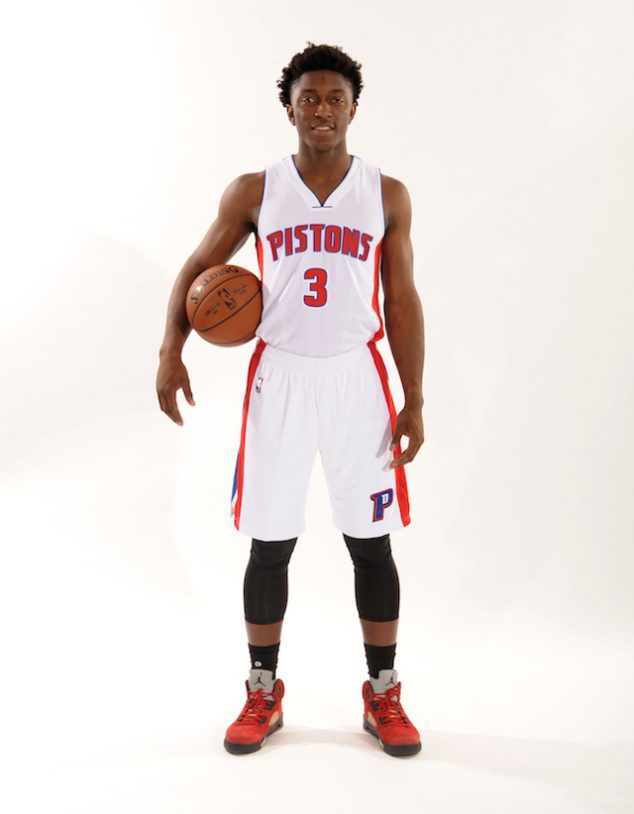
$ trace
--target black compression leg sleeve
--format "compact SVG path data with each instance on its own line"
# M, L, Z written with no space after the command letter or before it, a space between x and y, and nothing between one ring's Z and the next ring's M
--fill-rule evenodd
M297 538L280 541L264 541L253 539L250 555L245 574L243 589L245 620L255 624L270 624L282 620L286 610L288 594L288 576L287 569Z
M391 621L399 618L400 588L397 569L392 554L389 534L375 538L356 538L343 534L345 542L353 560L355 576L355 595L359 617L371 621Z

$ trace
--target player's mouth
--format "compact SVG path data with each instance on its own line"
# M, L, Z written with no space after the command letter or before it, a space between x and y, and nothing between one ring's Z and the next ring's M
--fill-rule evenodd
M334 126L326 125L316 125L318 126L313 126L312 129L318 132L327 132L331 130L334 130Z

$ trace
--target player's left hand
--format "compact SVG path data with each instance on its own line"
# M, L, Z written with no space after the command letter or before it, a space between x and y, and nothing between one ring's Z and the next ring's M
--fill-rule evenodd
M418 408L405 406L397 417L395 429L390 446L390 450L396 450L402 436L404 435L408 437L409 441L408 447L389 464L389 468L394 468L410 462L413 460L424 441L424 431L422 415L422 409Z

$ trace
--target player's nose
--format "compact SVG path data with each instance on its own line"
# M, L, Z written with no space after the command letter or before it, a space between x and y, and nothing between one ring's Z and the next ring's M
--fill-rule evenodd
M332 112L326 100L321 100L317 105L315 111L315 116L318 117L329 118L332 116Z

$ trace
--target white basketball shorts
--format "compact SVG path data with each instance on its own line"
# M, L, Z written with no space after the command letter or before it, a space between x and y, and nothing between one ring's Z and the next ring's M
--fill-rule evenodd
M376 537L402 528L410 523L408 493L404 466L391 470L388 465L401 451L400 444L396 450L390 450L396 418L385 365L374 343L364 344L348 352L328 357L307 357L289 353L268 345L259 338L249 365L240 440L232 490L231 507L235 527L241 532L256 539L272 541L296 537L305 530L305 508L310 477L315 455L319 449L329 493L334 527L348 535L361 538Z

